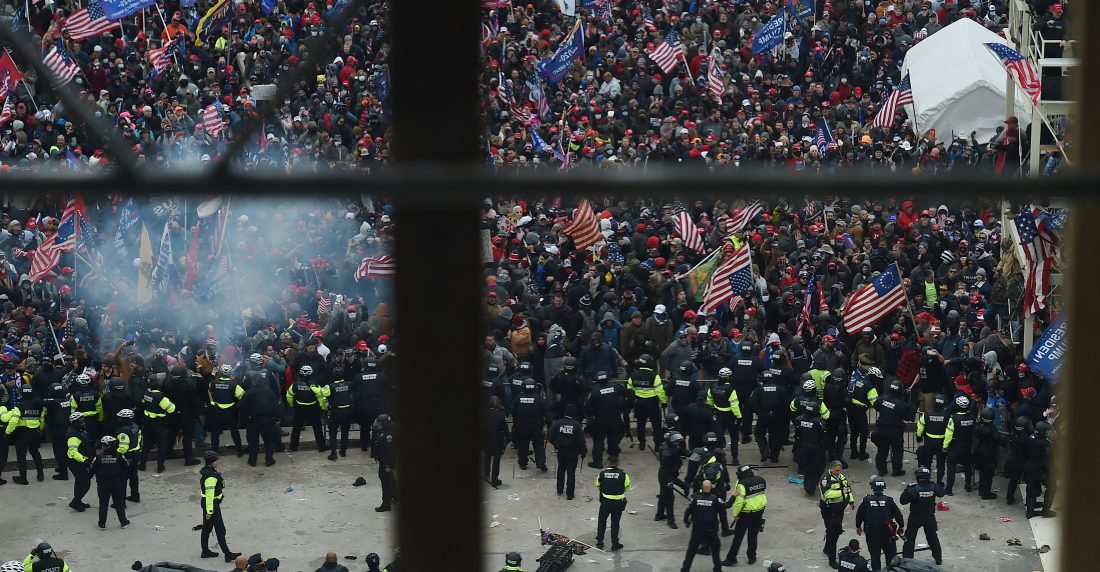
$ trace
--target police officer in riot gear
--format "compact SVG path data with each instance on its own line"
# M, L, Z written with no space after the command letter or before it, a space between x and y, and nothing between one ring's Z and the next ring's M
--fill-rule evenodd
M722 428L718 421L714 409L706 403L709 390L703 389L698 392L694 403L689 404L682 419L682 425L688 439L689 447L693 449L702 446L704 435L709 432L718 433L722 432Z
M134 410L124 409L118 413L117 452L125 457L126 463L126 472L123 476L123 494L125 494L126 485L128 482L130 493L126 498L133 502L140 502L139 477L137 467L140 454L144 447L144 441L141 428L136 425Z
M710 554L714 572L721 572L722 566L720 559L720 543L718 535L718 526L720 522L723 532L729 529L726 514L726 504L722 498L714 493L710 481L703 481L700 491L694 494L684 513L684 524L692 529L688 547L680 572L688 572L700 547L705 547L702 552Z
M827 556L831 567L837 568L837 541L843 532L843 523L845 508L855 508L854 497L847 476L842 473L843 464L834 460L830 470L821 476L819 486L820 497L819 506L826 530L825 543L823 551Z
M286 399L287 405L293 407L293 425L291 435L290 450L295 453L298 449L301 432L304 426L308 425L312 426L319 453L328 450L325 444L322 422L322 387L318 384L313 367L309 365L301 365L299 371L287 393Z
M943 446L946 456L947 473L946 478L945 495L952 496L958 465L962 465L965 480L964 489L969 493L972 489L973 468L971 463L974 431L976 417L970 406L970 399L964 395L960 395L955 400L956 410L949 416Z
M912 559L915 549L917 530L924 529L927 542L937 565L942 565L942 550L937 533L938 527L936 519L936 512L937 498L944 496L944 489L939 485L931 481L931 471L926 467L920 466L916 472L917 482L908 486L902 493L900 499L901 504L912 504L909 519L909 526L905 532L905 541L903 545L903 557Z
M1006 501L1009 505L1015 504L1019 484L1023 476L1024 469L1028 462L1029 443L1032 433L1032 422L1026 417L1019 417L1013 422L1012 431L1008 438L1008 444L1009 456L1004 469L1006 478L1008 478Z
M68 417L71 412L70 397L61 383L54 383L50 385L48 396L44 400L46 411L46 425L49 430L54 458L56 463L54 480L68 480L66 435L68 426ZM1 462L6 462L6 458L0 458Z
M12 479L14 483L27 486L27 454L31 455L37 470L37 481L44 481L43 461L39 450L46 414L45 405L42 399L38 398L30 384L24 384L19 388L20 402L8 410L6 426L2 430L11 440L15 447L19 476Z
M144 470L148 457L149 450L154 443L157 447L157 473L164 473L167 455L168 439L166 417L176 410L176 406L164 393L162 388L163 382L161 377L154 376L149 379L148 385L142 397L142 407L145 418L143 428L143 441L139 470Z
M665 391L668 393L671 409L681 416L686 415L686 409L694 400L700 389L699 381L694 380L695 368L694 363L689 360L682 361L671 377L671 381Z
M677 528L674 510L674 486L678 485L682 488L686 488L679 476L682 465L682 458L687 455L682 434L677 431L670 431L661 445L658 452L659 467L658 474L659 493L655 521L667 520L668 526L673 529Z
M345 370L341 365L336 365L330 371L329 382L327 386L323 388L322 393L326 398L327 404L326 417L327 415L330 454L327 459L335 461L337 457L337 433L340 433L339 456L346 456L350 429L352 419L353 401L350 383L345 379Z
M482 381L482 394L484 405L488 405L490 397L496 396L503 402L505 398L505 393L504 388L500 381L500 366L495 363L489 363L486 368L486 372Z
M843 469L849 466L843 458L844 448L848 438L847 415L847 375L844 369L838 367L828 376L823 392L823 403L831 412L826 424L827 430L826 447L828 455L842 463Z
M659 439L663 433L662 426L662 408L668 401L664 386L656 369L655 359L650 354L642 354L637 361L637 367L629 376L627 382L627 388L634 393L634 411L637 427L638 449L646 449L646 436L645 427L647 420L651 424L655 440Z
M886 481L880 477L874 475L870 481L872 493L864 497L856 512L855 520L857 535L865 534L872 561L871 569L876 572L881 569L883 554L888 565L897 553L896 539L898 534L904 533L905 520L903 514L893 499L885 494Z
M376 360L372 355L362 358L362 372L352 380L352 391L355 403L356 419L361 429L360 437L362 450L366 451L370 442L369 433L375 418L387 411L387 380L385 374L380 371ZM503 395L503 389L499 382L499 370L495 379L496 384L493 391L499 395ZM497 367L491 364L490 368Z
M850 438L851 458L861 460L868 460L869 456L866 451L866 447L869 434L868 419L868 409L873 408L879 397L877 387L881 385L883 381L881 369L871 366L863 374L852 381L848 390L848 416L850 432Z
M266 466L271 466L275 464L274 454L280 439L279 421L280 417L279 396L273 393L270 388L264 385L261 379L259 383L253 383L256 377L250 377L245 390L239 402L240 413L246 424L246 439L248 450L248 465L256 466L259 449L259 442L262 437L264 443L265 461Z
M945 449L944 445L949 417L946 407L946 397L942 394L936 394L934 398L932 408L920 414L917 424L917 442L924 442L918 453L918 463L923 466L931 467L932 461L936 460L936 483L943 487L943 479L945 471Z
M382 504L375 508L375 512L386 512L391 510L396 494L396 482L394 472L396 464L396 447L394 429L392 421L388 414L382 414L377 417L371 430L372 438L372 457L378 461L378 476L381 484Z
M789 399L787 389L778 384L773 371L767 370L762 373L762 384L754 390L749 399L749 406L757 414L757 424L755 430L755 438L760 451L760 462L763 463L769 460L773 463L777 463L786 432L784 426L787 422L787 414L786 410Z
M107 383L107 391L101 398L103 414L103 434L114 436L118 431L118 412L124 409L138 410L138 402L126 391L123 379L118 377L112 377Z
M584 458L587 454L587 446L583 431L583 427L576 418L578 415L576 406L571 403L565 406L564 417L553 422L550 428L548 436L550 442L555 448L557 458L556 487L558 495L562 494L564 490L568 500L573 500L575 492L575 479L578 460Z
M764 368L759 357L752 354L752 344L744 340L741 346L741 354L732 361L731 382L736 392L738 401L742 403L748 403L751 394L757 386L757 380ZM745 409L740 416L741 425L739 431L742 438L741 443L747 444L752 434L752 416L755 411ZM737 464L737 451L733 451L733 464ZM776 361L781 361L774 354L772 358Z
M875 402L873 406L878 413L876 430L871 439L877 446L875 462L879 475L885 475L887 468L887 457L890 456L892 463L892 476L902 476L905 472L902 468L904 421L910 417L910 406L904 395L904 387L900 381L894 380L890 384L887 394Z
M749 565L756 563L757 549L757 538L764 525L763 515L768 503L766 493L767 485L765 480L755 474L749 465L743 465L737 469L738 482L732 508L732 514L734 519L733 530L733 538L730 548L722 565L735 567L742 540L748 535L747 554Z
M555 398L552 410L556 419L564 416L565 406L573 404L579 412L583 410L583 397L584 389L582 381L577 369L577 358L568 355L562 361L562 370L552 377L549 384L550 390Z
M593 438L592 459L588 466L595 468L603 468L602 462L605 445L609 456L617 458L620 452L620 443L625 430L621 415L627 404L627 389L619 383L611 383L607 371L598 371L595 377L595 382L585 406L585 415L589 419L588 426Z
M543 430L549 418L549 412L548 407L539 390L538 384L532 379L528 378L522 387L522 391L514 396L513 407L513 415L514 427L513 433L520 470L526 470L530 448L533 444L535 463L541 472L548 471L546 464L544 434Z
M1040 515L1047 518L1056 516L1056 512L1051 509L1054 498L1053 482L1050 478L1050 470L1052 466L1052 446L1049 436L1051 425L1045 421L1040 421L1035 424L1035 431L1028 443L1028 459L1024 469L1026 515L1028 519ZM1043 498L1040 506L1039 500L1040 494Z
M973 453L973 463L978 472L978 492L982 500L992 500L997 498L997 493L991 492L992 481L997 464L998 447L1002 439L994 423L995 413L990 407L982 408L978 422L974 429L975 439Z
M186 466L197 465L201 463L194 455L193 446L195 427L195 422L202 407L202 402L198 399L193 374L183 365L175 365L170 369L164 391L166 397L176 405L176 410L167 416L167 428L169 447L173 447L177 437L180 436Z
M718 421L724 433L728 433L730 440L730 446L733 464L739 464L738 455L739 433L741 426L742 414L737 392L732 384L732 377L733 373L731 369L723 367L718 371L718 380L708 391L707 403L715 408Z
M126 516L126 506L124 497L126 477L129 472L128 462L123 454L118 451L119 441L114 437L108 435L101 438L103 451L96 455L91 464L91 472L96 478L99 503L99 515L98 526L101 530L106 528L106 522L109 506L114 506L121 527L126 528L130 523Z
M220 364L209 386L210 399L206 420L207 428L210 434L211 449L220 453L220 437L223 430L229 429L238 458L244 455L239 428L239 411L237 404L244 392L243 387L233 379L233 368L228 364Z
M91 458L95 455L95 446L85 428L87 419L79 412L74 411L69 416L69 426L66 437L68 466L74 477L74 488L73 497L68 506L78 512L82 512L91 506L83 502L84 497L90 489L91 478L90 467Z
M79 412L85 419L87 431L92 438L99 438L100 422L103 416L103 410L102 401L97 390L91 385L91 377L86 373L80 373L76 379L76 387L70 388L71 398L71 403L73 411Z

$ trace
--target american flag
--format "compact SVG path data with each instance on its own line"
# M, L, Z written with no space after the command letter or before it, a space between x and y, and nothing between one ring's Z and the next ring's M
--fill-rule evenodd
M896 263L888 267L870 282L865 284L855 291L845 303L841 311L845 330L849 333L859 332L865 327L872 326L884 317L906 303L906 295L901 283L900 273Z
M1049 274L1056 265L1057 249L1061 242L1060 236L1053 228L1053 221L1049 213L1039 207L1030 205L1023 208L1014 220L1020 243L1027 261L1026 278L1024 293L1024 309L1026 314L1032 314L1047 307L1047 291L1049 287Z
M811 273L808 280L802 308L801 318L796 331L796 335L802 335L804 325L812 335L814 328L810 308L812 300L812 295L815 290L815 275Z
M331 298L327 296L322 292L318 291L319 302L317 310L318 314L326 313L330 310L331 306Z
M216 102L207 106L202 113L202 126L204 131L214 138L219 137L224 127L224 123L219 112Z
M712 312L735 295L739 295L751 289L753 280L750 254L748 246L744 245L722 260L708 281L703 302L699 310L700 314Z
M683 46L677 33L675 30L670 30L663 42L651 51L647 50L648 57L654 62L667 74L676 67L685 54Z
M697 252L704 252L705 249L703 241L697 227L693 221L690 212L681 207L676 214L675 219L676 228L682 239L685 247L689 248Z
M815 139L815 143L822 152L828 148L835 148L836 146L834 138L827 124L826 120L823 116L819 121Z
M757 201L739 210L735 210L733 216L726 221L725 232L727 236L740 232L745 226L763 211L763 207Z
M72 81L80 71L79 67L71 58L64 48L59 39L44 58L44 62L55 78L58 86L64 85Z
M550 110L546 94L542 84L542 80L541 75L536 70L532 70L527 79L527 85L529 92L529 100L535 104L538 116L543 119L550 114Z
M818 293L819 299L819 304L818 313L820 314L829 312L829 307L828 302L823 291L823 287L820 280L816 282L816 288Z
M1014 71L1017 78L1024 91L1030 95L1034 103L1038 103L1041 95L1041 81L1035 70L1027 58L1007 45L999 43L986 43L985 46L998 57L1002 65L1010 74Z
M358 281L366 276L371 278L392 276L396 274L396 265L393 257L386 255L382 255L377 257L369 257L363 258L360 266L354 274L354 279Z
M482 4L484 9L490 9L511 8L511 0L482 0Z
M0 114L0 126L2 126L13 119L14 115L12 104L12 98L7 98Z
M886 129L890 128L894 123L898 109L913 103L913 99L910 73L906 74L898 86L883 103L883 107L874 119L872 125L879 128Z
M525 125L530 124L533 117L531 111L524 106L517 103L514 97L511 81L502 79L498 95L505 104L514 119L521 121Z
M36 283L58 265L62 252L68 252L75 250L82 225L79 224L79 220L87 217L82 196L73 196L67 203L56 232L51 235L35 252L29 277L32 283Z
M98 0L91 0L87 7L77 11L67 18L64 24L71 40L76 41L100 35L108 31L121 28L120 22L108 20Z
M643 24L645 28L650 30L655 29L655 25L651 10L648 6L643 6L643 12L642 14Z
M162 47L150 50L147 55L147 58L154 68L152 75L155 76L168 68L171 64L174 51L179 41L179 35L177 37L166 43Z
M595 0L593 4L593 13L599 17L602 22L607 23L611 20L611 0Z
M720 51L716 46L712 51L708 61L707 86L709 91L715 98L719 104L721 104L724 87L723 79L724 75L721 69L720 58Z
M567 226L563 228L563 232L572 238L575 244L577 249L583 250L597 243L602 236L599 231L599 225L588 200L581 200L571 222Z

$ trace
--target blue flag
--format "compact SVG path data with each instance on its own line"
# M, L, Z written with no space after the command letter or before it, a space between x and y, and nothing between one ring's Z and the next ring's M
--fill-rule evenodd
M787 0L786 6L789 13L797 20L801 20L809 17L815 13L815 0Z
M532 143L534 149L540 152L548 152L552 151L551 146L543 140L534 125L529 126Z
M228 273L228 257L224 253L219 259L218 266L212 269L195 288L194 297L200 300L208 300L214 297L220 290L221 284Z
M100 0L100 4L106 17L111 20L118 20L136 13L146 8L156 4L156 0Z
M169 231L173 216L166 219L159 248L151 276L151 282L152 286L155 291L162 291L167 290L168 286L170 273L174 266L174 259L171 238Z
M119 226L114 237L114 245L117 252L124 256L128 253L126 246L128 231L134 227L140 220L140 214L137 206L133 198L129 198L121 210Z
M201 46L213 43L213 39L219 37L224 26L232 21L233 11L233 3L228 0L221 0L210 8L206 13L198 22L194 30L195 38L195 46Z
M195 6L197 2L197 0L181 0L181 6L185 8L191 8Z
M1036 341L1028 357L1027 363L1031 370L1035 371L1042 375L1053 384L1059 381L1061 369L1067 345L1066 339L1067 335L1067 326L1064 313L1058 315L1042 335L1040 339Z
M556 84L565 77L573 61L582 55L584 50L584 25L579 17L568 36L561 44L555 53L550 59L542 61L538 65L539 72L552 84Z
M784 10L781 9L778 14L761 27L753 36L752 47L753 56L770 50L783 42L783 36L785 29L785 17Z
M261 5L261 9L264 14L269 16L275 9L277 4L277 0L262 0Z

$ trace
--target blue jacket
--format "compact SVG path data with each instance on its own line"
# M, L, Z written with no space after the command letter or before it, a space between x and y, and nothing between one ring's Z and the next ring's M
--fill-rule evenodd
M604 343L597 347L585 346L580 355L578 366L578 370L584 375L586 379L592 380L598 371L605 371L613 377L617 376L618 370L618 366L614 351L608 344Z

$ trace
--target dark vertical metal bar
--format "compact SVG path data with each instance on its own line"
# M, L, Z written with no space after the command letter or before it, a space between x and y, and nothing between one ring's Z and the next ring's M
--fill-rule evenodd
M480 316L479 207L477 188L454 188L455 193L469 193L469 201L448 207L397 195L396 300L399 327L397 412L399 489L398 536L404 570L434 570L444 563L447 569L481 571L483 548L479 437L482 412L478 406ZM391 0L394 45L389 64L391 69L395 159L404 166L426 163L459 171L477 166L478 0L461 0L428 4ZM446 234L436 233L434 223L446 221Z
M1074 204L1073 221L1065 248L1071 263L1066 276L1069 350L1058 402L1067 421L1059 430L1059 442L1056 448L1056 477L1061 489L1057 491L1062 513L1060 546L1064 548L1060 564L1063 570L1095 568L1095 507L1100 506L1100 488L1095 485L1099 462L1096 456L1085 452L1094 450L1097 424L1095 403L1100 403L1100 385L1095 380L1095 359L1090 350L1100 345L1100 335L1093 324L1095 317L1100 315L1100 296L1096 296L1096 285L1100 280L1100 267L1091 263L1094 246L1100 243L1100 226L1094 223L1100 215L1100 202L1088 195ZM1075 163L1079 168L1095 171L1100 167L1100 146L1086 136L1100 128L1100 111L1093 105L1083 105L1100 86L1100 38L1095 34L1100 25L1100 7L1094 2L1073 2L1073 15L1076 20L1077 55L1083 63L1074 73L1076 110L1073 125L1076 154Z

